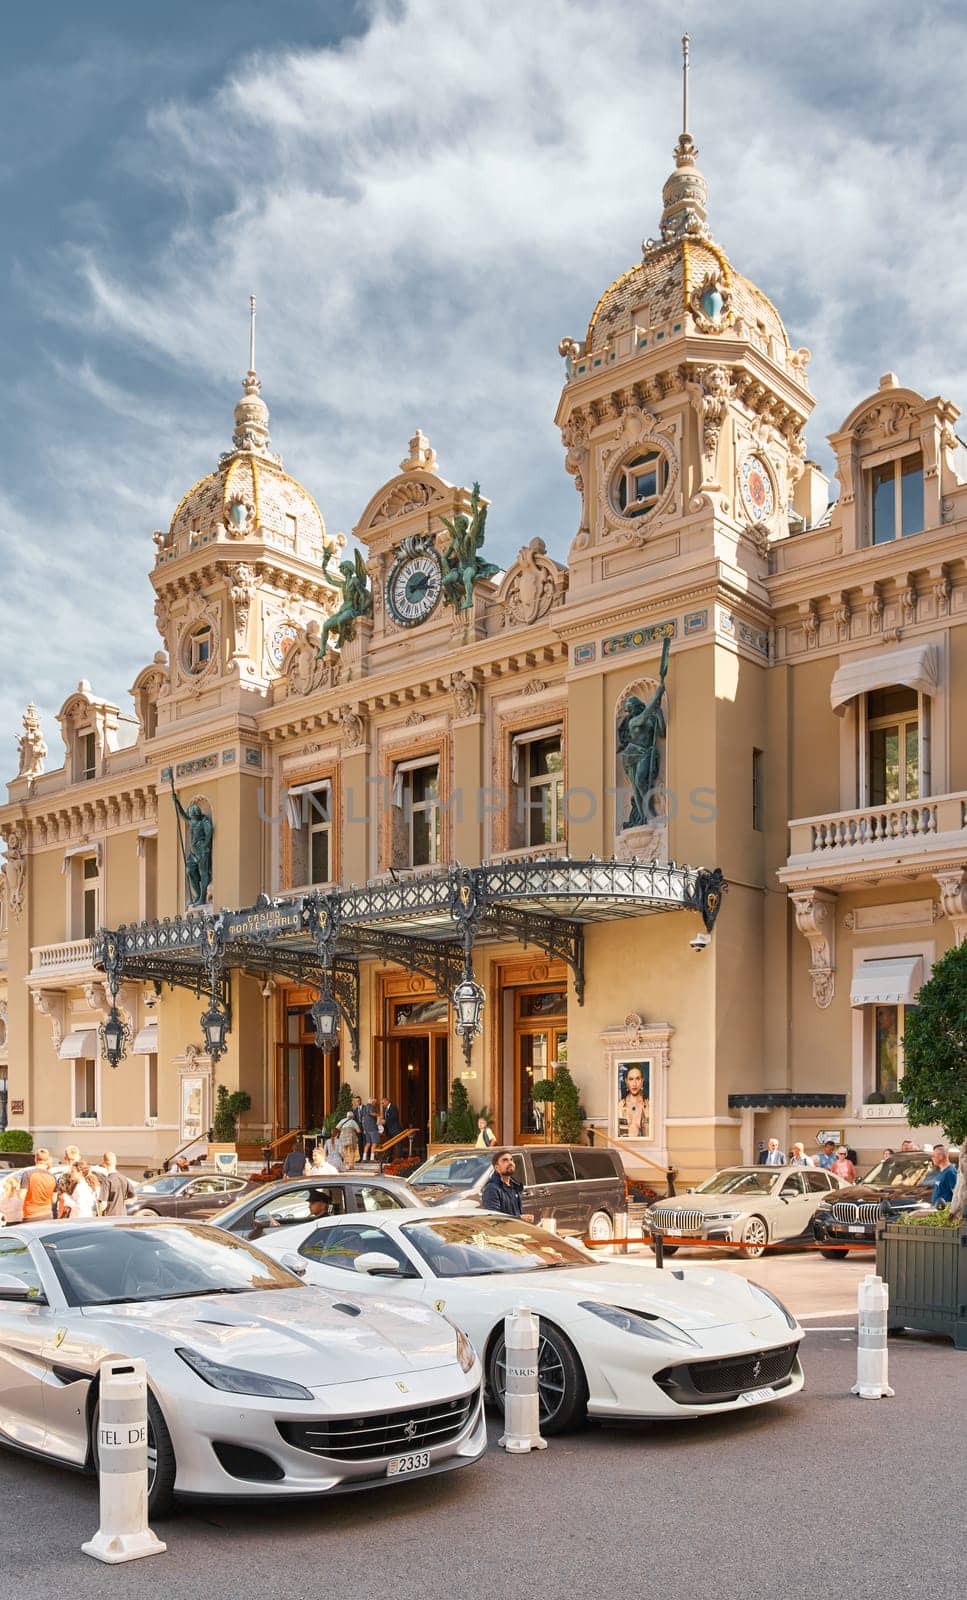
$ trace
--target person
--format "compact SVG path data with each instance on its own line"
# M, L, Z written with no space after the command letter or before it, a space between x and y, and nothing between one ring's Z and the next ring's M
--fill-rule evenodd
M310 1197L308 1204L308 1209L311 1217L316 1218L324 1217L330 1214L331 1206L329 1196L324 1192L314 1192Z
M365 1143L363 1131L362 1112L362 1098L357 1094L352 1097L352 1113L358 1129L357 1145L358 1151L358 1158L362 1161Z
M340 1151L338 1130L334 1129L325 1142L325 1157L334 1171L341 1172L347 1170Z
M393 1102L383 1099L382 1104L383 1140L388 1141L398 1136L403 1130L399 1110Z
M9 1173L0 1182L0 1221L6 1225L13 1225L23 1220L23 1195L18 1174Z
M831 1169L836 1158L836 1148L835 1141L827 1139L824 1143L821 1151L817 1158L817 1166L828 1170Z
M892 1147L885 1147L883 1150L881 1159L887 1159L893 1156L895 1152Z
M344 1169L351 1170L359 1158L359 1141L361 1130L354 1114L349 1111L338 1125L337 1134L339 1149Z
M910 1152L914 1152L918 1149L913 1141L908 1139L904 1139L901 1144L901 1153Z
M932 1205L936 1208L949 1205L956 1186L957 1174L956 1169L950 1161L945 1145L939 1143L933 1146L932 1159L935 1170L931 1200Z
M786 1155L781 1149L778 1139L773 1137L768 1140L765 1164L774 1166L787 1164Z
M361 1107L363 1143L363 1160L373 1159L375 1147L379 1141L379 1122L377 1117L375 1104L374 1100L369 1100Z
M496 1144L496 1137L486 1118L482 1116L477 1118L478 1134L475 1142L476 1147L489 1148Z
M796 1141L792 1147L792 1153L789 1164L798 1167L812 1167L814 1163L812 1158L806 1154L804 1143Z
M126 1201L134 1197L137 1192L136 1187L130 1179L117 1171L117 1154L109 1150L102 1155L100 1187L101 1214L109 1216L126 1216Z
M303 1137L300 1133L296 1138L293 1149L289 1151L284 1160L282 1178L292 1178L304 1176L307 1164Z
M854 1163L849 1157L849 1153L846 1145L840 1145L837 1150L829 1169L833 1174L851 1183L856 1181L856 1171Z
M86 1161L80 1160L73 1165L69 1174L63 1181L59 1201L59 1217L71 1221L86 1221L99 1215L99 1189Z
M304 1175L309 1176L318 1174L335 1175L338 1170L327 1158L325 1145L322 1140L318 1140L313 1149L311 1160L306 1160L304 1164Z
M51 1172L52 1158L49 1150L41 1147L36 1153L36 1166L28 1171L23 1187L23 1218L25 1222L39 1220L50 1221L53 1215L53 1204L57 1183Z
M485 1209L518 1218L522 1218L522 1204L523 1186L514 1178L515 1158L510 1152L497 1152L492 1158L492 1172L481 1192L481 1206Z
M632 1065L627 1068L625 1075L625 1092L618 1104L619 1131L628 1138L646 1138L648 1134L648 1100L644 1093L644 1075L640 1066Z

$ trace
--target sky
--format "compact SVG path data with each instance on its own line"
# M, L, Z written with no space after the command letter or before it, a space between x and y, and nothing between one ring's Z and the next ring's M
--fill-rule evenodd
M5 9L0 84L0 318L6 395L0 518L0 773L16 773L15 734L28 699L39 705L54 767L63 757L55 714L81 677L128 711L130 684L155 651L151 535L228 445L247 354L247 296L258 295L258 363L275 449L320 503L329 531L350 531L374 490L394 474L417 425L427 433L450 482L479 482L490 501L487 554L506 563L536 534L563 560L577 525L578 502L553 419L563 377L559 338L582 337L599 293L639 258L642 238L655 233L680 121L680 32L691 32L690 124L710 188L709 218L717 243L780 308L793 343L812 350L809 453L831 470L826 436L889 369L919 391L967 405L967 325L962 310L967 213L963 135L967 17L962 0L806 0L794 7L767 0L526 0L166 0L164 7L113 0L41 0Z

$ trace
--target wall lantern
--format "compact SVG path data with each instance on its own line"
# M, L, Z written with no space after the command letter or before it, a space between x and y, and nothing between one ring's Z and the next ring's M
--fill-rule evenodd
M101 1024L100 1033L103 1054L111 1067L115 1069L126 1054L126 1047L131 1031L129 1026L122 1019L114 1002L105 1021Z
M317 1001L309 1008L315 1026L317 1046L327 1054L332 1053L338 1045L339 1009L326 986Z
M224 1006L213 993L210 1007L202 1014L200 1021L204 1037L206 1050L212 1061L216 1063L226 1049L226 1039L229 1029L229 1014Z

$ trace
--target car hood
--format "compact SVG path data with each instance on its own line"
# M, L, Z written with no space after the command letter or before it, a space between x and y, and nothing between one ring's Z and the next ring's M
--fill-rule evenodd
M918 1185L913 1188L902 1186L881 1187L862 1184L857 1184L836 1190L826 1197L823 1203L830 1204L841 1201L870 1203L884 1200L893 1205L901 1204L930 1203L930 1190L928 1186Z
M308 1287L290 1290L254 1291L236 1296L213 1295L174 1301L157 1300L130 1305L84 1309L84 1319L112 1322L120 1343L137 1328L174 1346L189 1346L224 1364L292 1379L310 1387L359 1381L440 1367L456 1361L455 1331L442 1317L417 1305L402 1305L368 1297L360 1300L350 1291L343 1295Z
M778 1310L758 1296L743 1277L713 1269L691 1268L661 1271L648 1262L616 1261L570 1270L562 1268L471 1280L475 1287L486 1284L493 1297L502 1301L506 1310L515 1304L528 1305L527 1293L540 1296L542 1310L550 1299L559 1296L574 1310L575 1302L592 1301L660 1315L685 1330L699 1331L736 1323L747 1326L764 1318L780 1318Z

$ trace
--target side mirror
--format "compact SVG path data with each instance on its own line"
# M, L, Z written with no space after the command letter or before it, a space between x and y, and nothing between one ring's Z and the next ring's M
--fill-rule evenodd
M298 1277L302 1278L306 1276L307 1269L306 1262L296 1254L288 1252L280 1256L280 1262L283 1267Z
M398 1275L400 1271L400 1263L387 1253L373 1251L360 1253L354 1260L354 1267L357 1272L370 1275Z
M33 1304L46 1304L47 1300L45 1295L36 1291L27 1282L12 1274L0 1273L0 1300L9 1301L27 1301Z

